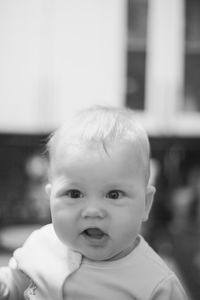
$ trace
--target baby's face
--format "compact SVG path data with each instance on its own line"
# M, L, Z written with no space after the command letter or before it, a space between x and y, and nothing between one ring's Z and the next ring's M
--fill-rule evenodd
M48 189L50 196L52 218L55 230L59 238L67 245L91 260L111 260L118 259L128 254L134 247L135 241L141 227L141 223L147 219L153 198L154 190L152 187L146 187L144 177L144 172L132 147L126 144L118 144L111 147L108 154L92 149L86 147L82 147L74 152L66 153L62 150L56 162L57 164L51 185Z

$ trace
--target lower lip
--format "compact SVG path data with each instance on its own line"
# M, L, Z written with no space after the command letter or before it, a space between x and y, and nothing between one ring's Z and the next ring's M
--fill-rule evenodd
M101 237L102 238L97 238L91 237L86 234L84 234L83 232L82 237L84 237L84 239L90 243L90 245L98 247L99 246L104 246L108 239L108 235L106 235L106 234Z

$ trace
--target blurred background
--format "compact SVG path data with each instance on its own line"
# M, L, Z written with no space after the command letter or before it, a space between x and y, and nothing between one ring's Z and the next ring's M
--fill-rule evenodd
M136 116L146 129L149 135L152 151L152 171L151 180L156 185L157 193L150 219L143 229L143 234L157 252L174 268L185 287L192 300L200 299L200 111L200 2L196 0L75 0L0 0L0 265L6 264L13 250L21 244L32 230L50 221L49 204L43 187L47 181L47 160L45 152L45 146L49 133L56 128L76 110L94 104L128 106L135 110Z

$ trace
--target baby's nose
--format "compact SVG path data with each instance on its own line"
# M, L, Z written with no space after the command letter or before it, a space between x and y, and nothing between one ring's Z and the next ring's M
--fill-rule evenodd
M82 218L101 218L101 219L105 217L106 216L106 212L104 208L99 206L89 205L82 210L82 215L81 213Z

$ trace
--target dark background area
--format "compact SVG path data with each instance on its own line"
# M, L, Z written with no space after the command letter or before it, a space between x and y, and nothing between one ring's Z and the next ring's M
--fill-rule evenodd
M0 134L0 181L1 185L0 192L0 226L2 227L14 224L22 224L45 223L49 220L48 211L46 217L40 215L40 211L37 211L37 207L33 201L33 194L38 188L42 189L45 179L46 181L46 174L42 174L40 163L42 164L47 158L45 145L47 141L47 136L36 135L10 134ZM44 197L41 189L41 195L39 192L38 196ZM34 199L42 203L42 199ZM40 160L35 161L35 158Z

